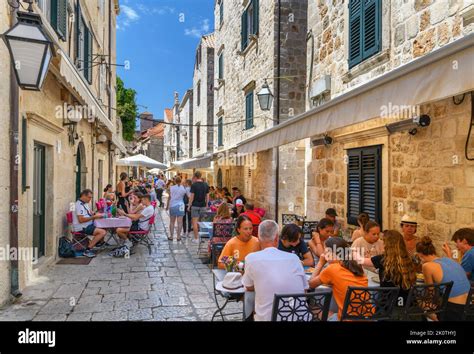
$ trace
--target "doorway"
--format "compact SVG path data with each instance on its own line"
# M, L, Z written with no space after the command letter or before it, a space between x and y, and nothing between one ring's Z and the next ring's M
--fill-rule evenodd
M86 183L86 175L87 169L86 171L85 156L85 148L83 142L80 142L77 149L76 158L76 200L79 199L80 194L83 189L85 189Z
M45 255L45 150L46 152L45 146L37 143L34 143L34 160L33 183L33 247L39 251L37 253L39 258Z

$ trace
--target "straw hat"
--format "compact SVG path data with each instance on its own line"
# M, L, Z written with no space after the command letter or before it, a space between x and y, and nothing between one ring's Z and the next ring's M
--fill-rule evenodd
M402 217L401 222L401 224L406 224L417 225L416 217L406 214Z
M223 280L223 281L217 283L216 286L216 290L223 292L239 292L239 293L244 291L244 287L242 283L242 274L238 272L228 272L225 276Z

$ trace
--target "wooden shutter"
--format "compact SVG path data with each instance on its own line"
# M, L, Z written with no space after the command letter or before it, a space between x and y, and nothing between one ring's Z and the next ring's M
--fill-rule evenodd
M223 146L223 118L219 118L218 123L218 146Z
M259 31L259 0L253 0L253 10L254 14L253 21L254 21L253 26L253 34L258 35Z
M81 19L81 11L80 6L78 1L76 7L75 22L76 26L75 27L75 49L76 61L76 65L80 64L80 67L83 67L83 63L79 62L81 59L81 47L80 42L81 32L81 28L80 24L82 20Z
M61 38L61 39L65 41L67 37L68 17L67 0L57 0L57 25L56 29Z
M363 40L362 45L362 54L363 60L380 51L381 41L381 0L364 0L362 23L363 34L362 36Z
M246 129L249 129L253 127L253 91L249 93L248 93L246 97Z
M362 0L351 0L349 3L349 69L362 61Z
M247 18L247 10L245 10L242 15L241 18L241 48L242 52L247 46L248 42L248 30L247 25L248 27Z
M88 27L84 27L84 32L84 75L90 85L92 82L92 65L93 65L92 61L93 39L92 34Z
M225 1L221 0L219 8L220 25L222 25L222 24L224 20L224 2Z
M360 213L365 212L369 214L370 219L376 221L381 225L382 220L381 215L381 146L377 146L367 148L348 150L348 198L347 215L349 224L357 225L357 217Z
M27 128L27 119L23 117L22 120L21 144L21 150L22 148L21 154L22 154L21 158L21 162L22 176L21 175L22 181L22 192L24 193L27 189L27 151L28 147L27 142L28 142L27 137L28 139Z
M219 69L218 74L219 79L223 79L223 74L224 76L223 72L224 68L223 69L224 61L223 54L222 52L219 56Z

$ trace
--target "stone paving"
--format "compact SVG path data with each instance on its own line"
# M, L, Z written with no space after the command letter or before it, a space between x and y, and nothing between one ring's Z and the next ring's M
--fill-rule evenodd
M153 234L154 245L150 256L146 247L138 245L136 253L127 258L115 258L108 256L108 251L103 251L87 265L54 265L33 284L23 290L23 296L14 303L0 310L0 321L161 321L209 321L216 308L213 292L212 272L197 254L197 244L192 244L190 238L184 239L180 243L168 241L164 231L168 232L168 213L160 209ZM242 302L229 304L227 308L228 313L242 308ZM229 319L240 320L239 315Z

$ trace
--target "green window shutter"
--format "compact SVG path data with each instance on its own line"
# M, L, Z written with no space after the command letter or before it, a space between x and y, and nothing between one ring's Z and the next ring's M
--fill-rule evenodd
M60 36L62 40L66 41L67 35L68 19L67 0L56 0L57 2L57 21L56 30Z
M88 27L85 27L84 30L84 68L83 72L85 77L90 84L92 83L92 57L93 43L92 34Z
M22 181L22 192L24 193L27 189L27 136L28 138L27 131L27 120L26 118L22 118L22 130L21 134L22 136L21 143L22 152L21 161L22 177L21 175Z
M57 30L58 22L58 1L60 0L50 0L50 22L52 26L55 30Z
M249 129L253 127L253 91L249 93L248 93L246 97L246 129Z
M248 31L247 24L248 26L247 19L247 10L245 10L242 15L241 20L241 48L242 52L247 46L248 42Z
M221 0L219 8L220 26L223 23L224 19L224 0Z
M81 59L80 58L80 30L81 12L79 2L78 2L76 7L75 22L75 49L76 61Z
M254 20L253 27L253 34L258 35L259 31L259 0L253 0L253 7L254 13L253 22Z
M218 146L223 146L223 118L219 118L218 123Z
M362 0L351 0L349 3L349 69L362 61Z
M364 0L363 10L362 25L363 32L362 39L363 37L362 46L362 60L367 58L380 51L381 43L381 0Z
M219 79L223 79L224 77L224 72L223 74L224 66L224 61L223 54L222 52L219 56L219 62L218 77Z

